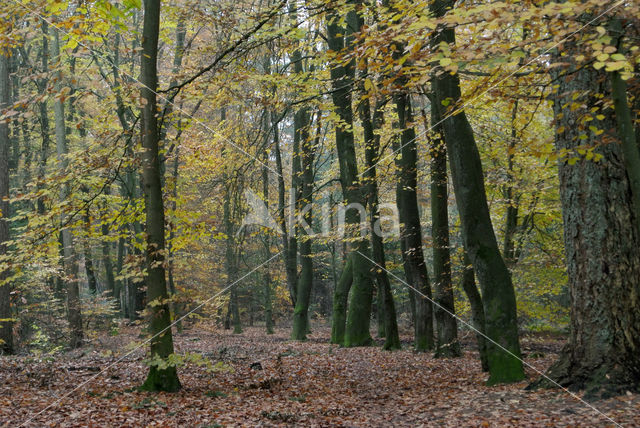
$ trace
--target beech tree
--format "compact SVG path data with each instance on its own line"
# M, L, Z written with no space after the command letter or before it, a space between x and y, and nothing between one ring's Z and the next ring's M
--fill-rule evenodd
M9 207L9 151L10 145L8 120L0 120L0 260L7 256L7 241L9 241L9 225L8 220L10 216ZM0 353L13 353L12 311L11 306L10 285L8 281L10 273L3 265L0 269ZM9 52L4 46L0 51L0 113L8 108L10 103Z
M145 206L147 245L146 253L147 261L147 298L150 315L149 332L152 336L150 350L152 360L147 378L141 388L150 391L175 391L181 388L175 365L167 365L166 360L174 351L165 274L165 237L164 233L165 223L159 156L159 133L157 117L157 60L160 17L160 0L144 0L144 20L142 36L141 69L141 96L144 104L142 110L142 137L143 142L142 171Z
M449 159L456 200L461 219L464 244L481 286L485 318L485 332L493 342L487 342L487 356L490 375L489 384L518 381L524 377L518 334L515 293L510 274L501 255L494 232L487 203L482 166L473 131L464 111L460 105L461 96L459 75L445 72L435 76L433 82L436 104L451 107L442 111L444 133ZM454 28L441 26L434 36L431 46L438 46L440 42L455 44L455 35ZM442 16L453 6L453 2L436 0L431 5L431 12L438 17Z

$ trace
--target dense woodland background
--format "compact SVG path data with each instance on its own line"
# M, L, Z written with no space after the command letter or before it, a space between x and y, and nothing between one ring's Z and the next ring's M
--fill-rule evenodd
M271 370L281 373L283 356L335 352L326 342L346 347L377 346L375 361L445 367L462 374L474 372L490 385L517 383L518 388L565 387L590 400L637 393L640 382L640 85L640 5L635 1L508 1L476 2L387 0L287 1L40 1L2 0L0 25L0 374L14 383L10 369L78 357L74 348L110 351L86 367L106 364L146 350L134 372L148 372L141 389L171 392L197 384L193 373L209 373L230 385L245 382L236 360L188 346L189 339L240 342L252 361L278 354ZM37 408L25 404L22 418L58 406L55 400ZM272 422L311 423L267 412ZM335 358L370 358L341 348ZM531 338L542 338L543 345L530 346ZM478 394L492 394L492 388L479 387Z

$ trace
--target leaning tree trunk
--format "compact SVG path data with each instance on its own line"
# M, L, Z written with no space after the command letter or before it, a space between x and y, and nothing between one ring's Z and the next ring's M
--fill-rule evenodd
M554 104L557 131L556 146L558 150L567 151L569 155L559 160L560 193L563 212L564 236L571 302L571 331L569 341L558 360L547 372L548 376L563 387L586 390L586 395L595 398L637 390L640 385L640 273L640 233L637 229L630 180L625 167L623 149L617 137L603 135L598 137L587 128L593 126L605 130L616 129L616 120L610 109L600 112L605 117L587 122L581 119L593 116L590 108L601 104L600 94L611 94L611 89L605 74L585 65L577 70L563 71L568 75L560 79L560 86ZM588 159L576 152L582 145L595 148L593 153L601 159ZM546 378L541 378L530 386L556 386ZM564 108L567 103L579 108Z
M165 262L164 209L158 148L159 144L156 91L157 87L157 60L160 14L160 0L144 0L144 18L141 60L141 98L146 101L142 109L143 152L142 163L143 186L145 199L146 232L147 238L147 303L150 316L149 332L152 336L150 350L151 358L165 361L174 352L171 327L170 310L167 301L168 297L165 274ZM141 389L151 391L175 391L181 388L175 365L161 366L157 363L151 364L147 378Z
M481 161L473 131L464 111L458 111L454 114L452 110L442 112L446 118L443 123L445 140L450 160L450 165L456 200L461 219L464 243L481 286L486 320L486 334L491 340L487 350L490 372L489 384L518 381L524 378L524 373L519 342L515 293L510 274L501 255L493 228L487 202ZM447 72L434 76L435 101L439 106L451 103L451 108L460 109L461 95L459 75ZM454 28L440 27L436 32L432 41L432 46L438 46L442 42L449 44L455 44ZM442 17L454 3L452 0L436 0L431 5L431 9L435 16Z
M9 167L8 162L10 141L8 121L4 120L0 122L0 354L13 353L12 317L10 287L8 282L9 272L5 267L6 263L7 245L6 243L9 239L9 225L8 220L9 214ZM9 63L8 52L0 52L0 115L10 106Z

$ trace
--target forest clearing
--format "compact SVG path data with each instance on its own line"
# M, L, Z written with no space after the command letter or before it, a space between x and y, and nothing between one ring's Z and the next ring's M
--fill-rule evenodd
M583 426L640 427L640 0L0 0L0 427L81 426Z

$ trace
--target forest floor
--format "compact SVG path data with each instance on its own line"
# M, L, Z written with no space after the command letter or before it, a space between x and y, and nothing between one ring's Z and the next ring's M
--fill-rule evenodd
M482 372L469 337L462 359L434 359L430 353L416 353L411 350L408 336L403 338L404 350L389 353L375 347L345 349L328 343L329 329L316 326L307 343L288 341L289 329L277 329L276 334L267 336L261 327L248 328L241 335L200 325L175 336L177 352L200 353L214 364L215 372L191 362L179 370L183 390L173 394L137 392L137 388L145 379L144 346L119 361L139 340L139 329L132 327L123 328L118 336L98 336L84 349L49 358L20 356L0 358L0 427L82 426L101 427L183 426L194 427L245 426L445 426L449 427L560 426L616 426L603 413L622 426L640 426L640 395L632 394L591 403L597 411L561 390L523 391L528 382L492 387L485 386L487 375ZM563 343L559 338L536 335L521 338L526 361L538 370L545 370L555 358ZM527 371L529 381L537 376L530 367Z

